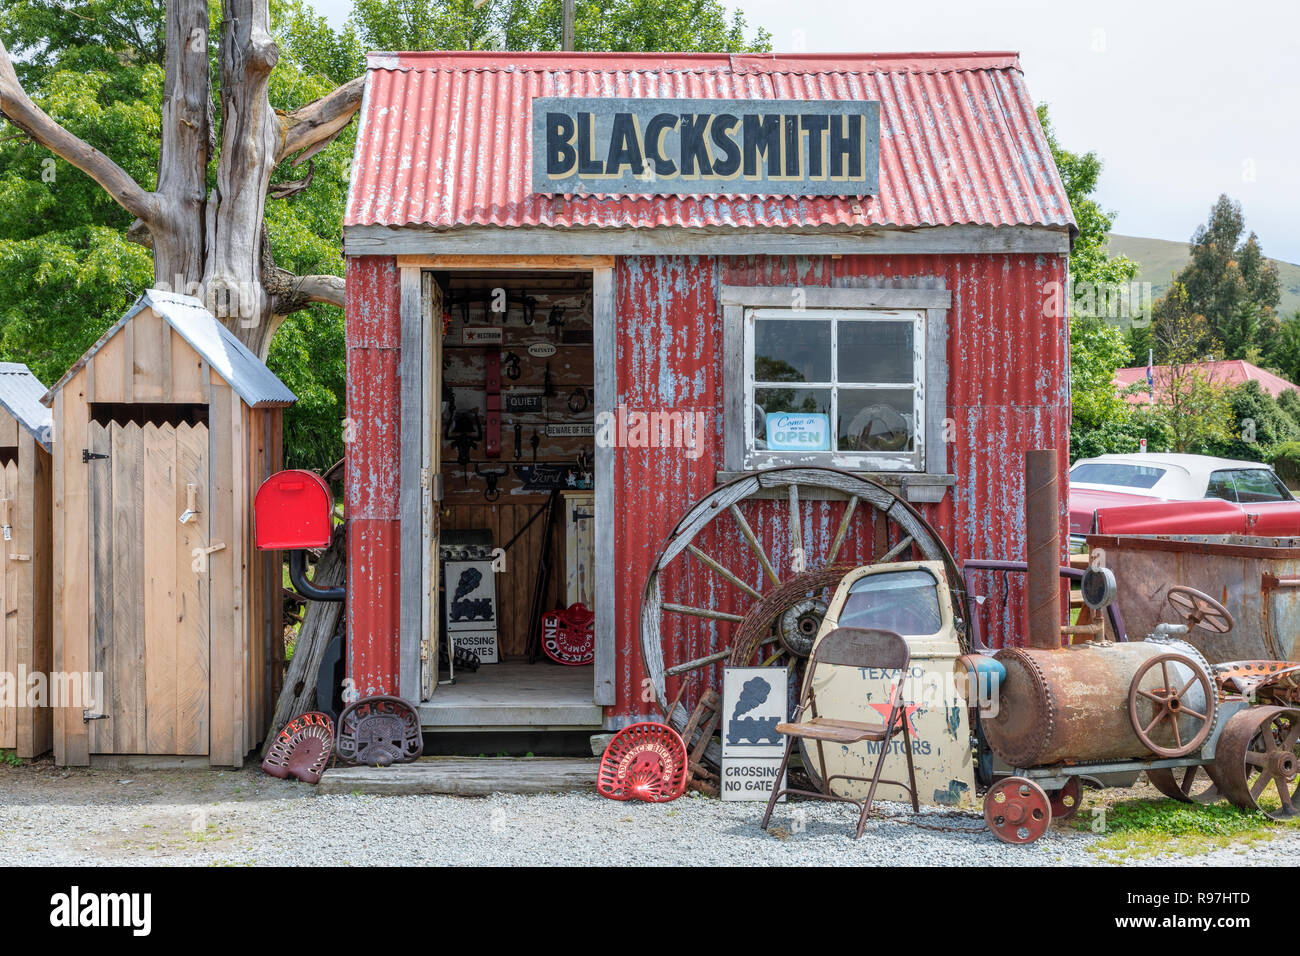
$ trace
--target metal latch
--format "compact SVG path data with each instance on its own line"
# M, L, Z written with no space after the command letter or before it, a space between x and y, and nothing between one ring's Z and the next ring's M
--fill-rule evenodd
M83 449L82 458L83 463L88 463L94 460L105 460L110 458L109 454L105 453L96 453L92 452L88 449Z
M102 713L97 713L88 709L83 711L83 722L87 723L94 720L110 719L110 715Z

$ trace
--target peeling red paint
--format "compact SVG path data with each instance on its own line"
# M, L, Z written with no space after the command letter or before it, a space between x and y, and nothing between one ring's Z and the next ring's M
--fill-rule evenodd
M346 492L345 497L348 525L348 672L363 695L398 692L400 590L399 586L400 542L398 514L400 463L400 414L398 368L400 337L400 276L392 257L352 257L347 260L346 282L347 300L346 344L347 348Z

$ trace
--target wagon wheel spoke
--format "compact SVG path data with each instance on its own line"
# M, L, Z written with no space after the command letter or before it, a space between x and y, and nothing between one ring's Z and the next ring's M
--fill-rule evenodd
M756 600L761 599L762 595L758 590L751 586L715 559L693 544L688 546L688 552L711 568L736 587L749 595Z
M1180 708L1180 714L1197 719L1204 722L1207 718L1205 715L1184 706Z
M1248 751L1245 756L1245 762L1249 765L1259 767L1263 767L1267 765L1267 759L1265 755L1254 751Z
M1144 689L1139 688L1138 692L1139 696L1151 701L1158 705L1163 703L1163 699Z
M877 560L876 563L889 563L895 560L903 551L912 546L914 540L911 535L907 535Z
M774 570L765 552L744 516L736 505L732 504L729 509L750 549L754 552L769 580L775 585L780 585L781 580Z
M661 606L664 611L702 618L726 621L738 623L744 620L743 616L711 609L664 602Z
M834 565L845 539L852 519L860 500L857 495L852 495L849 499L828 553L827 564Z
M804 569L802 541L802 526L800 517L799 498L799 492L797 483L790 483L788 490L791 553L792 568Z

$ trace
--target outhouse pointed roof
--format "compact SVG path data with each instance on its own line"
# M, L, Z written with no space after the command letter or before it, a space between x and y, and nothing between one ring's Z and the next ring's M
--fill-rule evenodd
M110 328L64 375L40 400L46 405L51 405L55 395L71 378L133 318L146 309L152 310L168 325L177 332L240 397L247 405L254 408L285 407L296 402L296 397L277 376L195 297L154 289L145 291L123 317Z
M48 450L52 450L52 413L40 403L46 388L23 363L0 362L0 405L44 447Z

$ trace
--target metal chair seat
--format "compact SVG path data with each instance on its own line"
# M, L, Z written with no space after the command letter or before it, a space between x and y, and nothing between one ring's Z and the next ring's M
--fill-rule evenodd
M810 720L798 723L779 723L776 728L777 732L802 738L849 744L865 741L880 741L886 737L886 729L883 723L858 722L821 717L815 717Z

